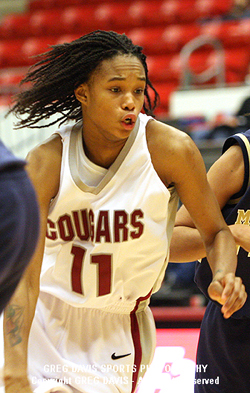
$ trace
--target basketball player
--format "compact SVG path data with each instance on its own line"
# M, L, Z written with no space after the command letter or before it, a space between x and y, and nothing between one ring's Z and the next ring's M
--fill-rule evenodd
M125 36L113 32L95 31L72 42L53 47L24 80L32 83L28 90L21 93L13 109L17 116L25 115L25 119L20 119L19 126L36 126L39 120L56 113L61 124L74 119L75 125L65 125L41 145L34 149L28 156L28 169L38 195L41 214L41 236L35 255L6 312L5 327L5 393L55 392L72 391L76 393L130 393L134 391L153 355L155 344L155 325L148 306L151 293L159 289L168 260L168 250L179 196L190 212L202 235L213 274L213 281L208 289L211 296L222 304L222 313L226 319L244 304L246 296L241 280L235 277L236 259L236 246L208 184L203 162L197 148L186 134L153 119L151 115L157 101L158 95L149 81L146 60L141 47L136 46ZM17 338L12 328L16 306L22 315ZM27 357L29 362L29 380L27 376Z
M248 297L243 307L232 315L229 319L223 318L220 309L220 305L209 298L207 290L211 280L212 274L207 259L203 258L201 262L196 262L195 282L209 300L201 326L197 355L197 364L195 380L195 393L202 393L226 392L231 393L237 392L248 393L250 385L250 367L248 359L250 358L250 342L249 338L250 318L250 301ZM250 190L249 184L250 180L250 130L244 133L240 133L228 138L224 145L222 155L209 170L208 175L209 182L216 196L223 213L238 246L238 261L236 273L241 277L248 293L250 289L249 255L250 249L250 228L249 224ZM177 220L171 244L171 254L170 259L178 260L182 256L182 260L185 260L185 254L189 248L194 253L193 258L202 258L205 254L198 231L191 228L183 228L183 225L192 225L189 219L185 208L181 208L177 215ZM201 365L207 365L205 373ZM190 254L188 258L192 258Z
M0 140L0 312L1 314L11 297L35 249L39 230L39 218L38 207L35 193L32 185L25 170L25 161L21 160L14 156Z

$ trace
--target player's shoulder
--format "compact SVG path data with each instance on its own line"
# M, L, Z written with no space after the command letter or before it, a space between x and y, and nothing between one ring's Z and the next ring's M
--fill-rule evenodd
M28 153L27 158L27 166L26 168L33 183L37 191L41 194L47 195L51 199L56 193L58 189L59 185L60 177L61 161L62 153L62 143L60 135L54 133L53 135L40 144L35 147Z
M179 152L187 150L193 149L194 145L192 140L188 134L174 127L160 121L156 120L148 121L147 130L147 137L148 143L158 150L164 150L165 154L167 150L168 153L174 152Z
M61 157L62 151L62 145L61 138L58 134L54 134L40 144L35 147L28 153L27 158L28 165L34 167L39 173L54 164L60 164Z
M197 151L197 149L194 143L188 134L176 128L162 122L155 120L153 120L148 123L146 132L147 138L148 148L151 156L152 162L158 174L165 184L170 185L174 180L174 174L182 170L187 162L191 161L192 157Z

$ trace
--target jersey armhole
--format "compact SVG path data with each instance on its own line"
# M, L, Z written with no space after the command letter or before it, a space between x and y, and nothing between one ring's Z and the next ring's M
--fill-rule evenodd
M243 184L241 190L232 196L229 203L232 204L236 204L242 197L244 195L250 184L250 173L249 169L250 165L250 145L249 140L245 134L241 134L239 133L227 139L223 147L222 154L232 146L238 144L241 148L243 156L244 162L244 179ZM250 138L250 134L249 132L249 136Z

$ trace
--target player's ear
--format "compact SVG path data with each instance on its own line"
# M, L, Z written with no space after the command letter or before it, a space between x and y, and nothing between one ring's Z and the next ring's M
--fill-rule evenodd
M75 89L75 95L78 101L82 103L82 104L86 104L88 100L88 87L86 83L85 83L83 84L82 84Z

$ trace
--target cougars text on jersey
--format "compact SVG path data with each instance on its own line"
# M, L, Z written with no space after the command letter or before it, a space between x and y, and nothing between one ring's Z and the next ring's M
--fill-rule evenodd
M143 233L144 226L143 219L144 215L141 209L135 209L132 213L128 213L124 210L116 210L113 212L106 210L100 210L95 220L94 212L91 210L84 209L82 210L72 211L71 214L64 214L60 216L56 222L54 222L50 219L48 219L46 237L51 240L55 240L60 239L66 242L72 240L77 237L82 241L86 241L90 240L95 243L105 242L106 243L117 243L126 241L129 239L139 239Z

